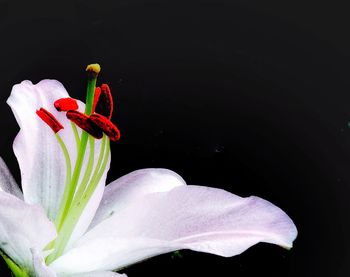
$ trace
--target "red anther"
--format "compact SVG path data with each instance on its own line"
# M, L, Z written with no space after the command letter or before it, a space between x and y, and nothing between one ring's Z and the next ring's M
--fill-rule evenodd
M120 139L120 132L118 128L107 118L104 116L100 114L95 114L97 113L90 115L90 120L104 132L112 141L116 141Z
M78 111L73 111L71 110L66 113L67 118L73 122L82 129L94 137L98 139L102 138L103 134L103 133L99 127L97 126L90 120L88 116Z
M62 111L77 110L78 108L78 104L76 100L72 98L63 98L56 100L54 103L54 105L57 111Z
M95 89L94 98L92 112L95 112L95 109L101 93L101 89L100 87L96 87Z
M36 113L51 129L56 133L62 129L64 129L64 128L61 124L55 117L55 116L45 109L44 108L40 108L40 109L36 111Z
M100 88L96 88L95 93L93 111L96 113L101 114L109 119L111 119L113 111L113 99L110 88L107 84L102 84Z

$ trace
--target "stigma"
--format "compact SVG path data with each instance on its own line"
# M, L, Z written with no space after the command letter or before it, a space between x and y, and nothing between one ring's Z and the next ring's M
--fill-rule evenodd
M95 63L96 64L90 64L86 67L86 71L89 72L89 71L91 72L95 72L93 73L99 74L101 70L101 68L99 64Z

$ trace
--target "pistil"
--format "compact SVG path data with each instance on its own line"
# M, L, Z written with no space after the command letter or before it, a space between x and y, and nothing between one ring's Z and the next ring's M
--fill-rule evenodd
M72 178L70 184L66 186L58 216L56 220L56 224L58 232L60 232L63 223L68 213L75 193L80 175L87 146L87 142L89 136L87 132L83 131L81 136L80 141L77 157ZM100 71L100 67L96 65L87 67L88 79L87 93L85 111L86 116L91 114L97 77Z

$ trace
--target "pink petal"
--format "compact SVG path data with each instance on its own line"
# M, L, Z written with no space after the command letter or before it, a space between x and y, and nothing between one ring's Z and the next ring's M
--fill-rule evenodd
M68 97L68 94L62 84L54 80L44 80L34 85L28 80L14 86L10 96L7 101L11 108L19 125L20 130L13 144L14 151L20 167L22 180L21 181L25 202L33 204L40 204L45 210L50 219L54 220L58 210L61 197L63 193L66 175L66 163L60 147L53 131L37 116L36 111L42 107L46 109L54 115L64 127L59 133L66 143L69 152L74 162L76 155L76 151L74 135L70 123L66 118L64 114L57 112L53 105L54 101L60 98Z
M42 107L46 109L55 116L64 127L59 133L66 145L70 156L73 170L77 154L76 142L71 123L66 117L65 112L59 112L54 108L54 103L57 99L70 97L61 83L55 80L44 80L34 85L28 80L14 86L7 102L10 106L20 127L20 131L15 139L13 147L20 166L22 180L22 186L25 202L33 204L38 204L42 206L52 222L56 218L65 186L66 172L66 163L60 147L53 131L37 116L36 111ZM109 163L105 172L94 193L76 226L70 240L70 244L82 235L88 227L94 215L102 196L105 184L105 179L109 165ZM101 140L95 140L95 157L98 156L101 146ZM88 144L82 172L86 169L89 152L89 144ZM79 110L84 110L84 104L78 100ZM80 177L82 180L83 172ZM97 157L94 162L97 163ZM79 127L78 130L81 134Z
M280 209L269 202L257 197L242 198L225 191L208 187L188 186L179 186L168 192L150 194L138 199L127 207L114 213L111 217L97 225L80 239L71 250L54 262L52 266L58 270L68 270L74 271L86 267L92 270L110 270L123 267L153 256L179 249L189 249L216 254L227 257L239 254L258 242L266 242L280 245L286 248L290 248L297 234L297 230L291 219ZM94 253L93 258L83 253Z

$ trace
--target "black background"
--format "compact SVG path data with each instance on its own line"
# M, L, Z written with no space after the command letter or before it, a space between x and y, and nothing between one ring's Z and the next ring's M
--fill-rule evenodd
M122 140L112 146L112 162L109 181L136 169L150 167L164 167L174 170L183 176L188 183L222 188L242 196L257 195L270 200L288 213L298 227L299 235L292 250L288 251L273 245L258 244L239 256L227 258L182 250L182 258L167 254L123 270L130 276L257 276L350 276L349 256L350 130L346 125L350 117L350 49L348 8L342 2L332 1L323 4L317 1L191 0L184 1L136 0L43 2L8 0L0 2L0 110L2 123L0 152L19 182L19 171L11 146L18 129L15 119L5 102L14 84L26 79L37 82L45 78L59 79L73 96L84 100L85 84L84 68L88 63L99 62L102 67L100 81L111 85L116 102L113 119L122 131ZM10 276L3 263L0 276Z

